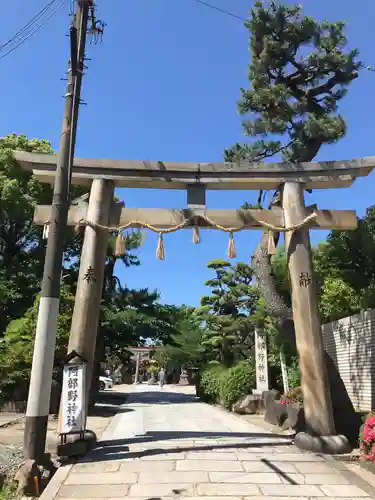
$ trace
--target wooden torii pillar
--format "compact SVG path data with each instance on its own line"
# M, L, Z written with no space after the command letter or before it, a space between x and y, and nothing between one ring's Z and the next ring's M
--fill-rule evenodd
M290 165L282 164L242 165L214 164L188 164L174 163L75 159L73 170L73 183L88 185L96 178L101 177L113 181L117 187L135 187L169 189L186 189L188 193L188 209L152 209L112 207L108 217L108 226L123 226L133 221L140 221L161 229L170 228L189 220L188 226L197 226L210 229L207 219L223 228L264 229L264 224L286 230L286 245L289 270L291 277L293 313L302 380L306 426L306 432L297 434L295 442L298 446L307 450L334 453L347 452L348 443L345 437L336 435L328 381L324 360L323 344L316 297L312 275L312 256L308 229L327 229L348 230L357 228L357 219L354 211L332 210L318 210L314 207L304 207L304 189L340 188L350 186L356 177L368 175L375 165L375 157L358 160ZM270 210L211 210L206 208L204 193L206 189L274 189L284 184L283 208L274 208ZM15 156L25 169L31 170L41 182L53 182L56 168L56 158L52 155L17 152ZM87 204L83 203L69 210L68 224L75 225L80 221L90 219ZM40 226L49 222L51 207L39 206L35 209L34 222ZM300 225L313 212L314 217L308 227ZM86 331L81 333L95 343L91 332ZM99 310L91 311L86 310L82 314L99 314ZM104 272L104 267L96 270L98 274ZM128 227L140 227L135 222Z

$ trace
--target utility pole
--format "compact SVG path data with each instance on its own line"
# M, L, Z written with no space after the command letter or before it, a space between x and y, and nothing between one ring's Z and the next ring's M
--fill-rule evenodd
M60 281L68 213L71 170L74 151L77 119L81 85L84 66L84 57L89 15L89 11L93 6L93 0L77 0L77 8L70 34L71 38L71 56L61 133L56 172L45 262L36 331L25 426L24 439L24 458L33 460L37 463L43 463L45 455L45 448L53 370L57 322L60 298Z

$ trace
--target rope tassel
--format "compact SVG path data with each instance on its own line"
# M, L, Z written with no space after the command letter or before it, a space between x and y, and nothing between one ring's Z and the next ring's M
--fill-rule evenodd
M195 244L199 244L200 242L200 235L199 228L198 226L194 226L193 229L193 243Z
M233 259L236 258L236 251L234 241L234 237L232 231L229 235L229 240L227 252L227 256L229 259Z
M165 254L163 238L163 234L161 233L159 233L158 243L156 251L156 258L159 260L165 260Z
M115 246L115 256L118 257L122 257L125 255L126 251L126 241L122 233L119 233L116 239Z

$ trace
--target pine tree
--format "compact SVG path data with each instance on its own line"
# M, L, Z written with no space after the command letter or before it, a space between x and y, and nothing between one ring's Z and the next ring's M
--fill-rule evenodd
M291 162L311 161L315 157L322 145L332 143L342 138L346 131L345 119L337 113L338 102L346 95L348 85L357 78L361 63L357 60L358 50L346 50L345 24L341 22L319 22L310 17L302 15L301 5L288 6L272 0L267 7L262 1L257 1L246 24L250 32L250 43L251 61L248 74L250 83L249 89L241 89L242 96L238 104L238 111L243 116L251 113L251 118L243 120L243 128L246 136L258 138L249 144L237 144L225 151L225 160L230 161L259 161L280 153L284 160Z
M201 302L201 307L196 311L206 326L203 337L203 344L210 358L221 362L230 367L236 360L248 358L252 349L254 341L254 327L251 316L259 297L257 290L253 283L253 272L249 265L242 263L238 263L234 266L223 260L215 260L208 263L207 267L215 271L215 278L206 281L205 285L211 288L211 295L202 297Z
M238 143L225 151L225 160L239 163L258 162L274 156L280 156L285 161L295 163L313 160L322 146L338 141L345 135L346 127L344 118L338 114L338 104L344 97L351 82L358 77L358 72L362 65L358 59L358 50L348 50L344 22L319 22L308 16L303 16L301 6L297 5L288 6L273 0L267 5L261 1L256 2L246 26L250 33L251 62L249 66L249 89L241 89L242 96L238 104L239 113L244 116L243 127L245 135L255 139L246 145ZM268 234L264 233L260 243L252 256L252 266L269 314L279 319L279 325L286 341L294 342L294 326L290 308L278 291L268 254ZM275 194L271 204L280 204L282 196L282 187Z

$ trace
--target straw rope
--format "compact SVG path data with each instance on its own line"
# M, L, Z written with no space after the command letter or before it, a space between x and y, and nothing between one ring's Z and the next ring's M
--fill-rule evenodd
M177 225L167 229L161 229L141 221L137 220L131 221L124 225L120 226L107 226L96 223L83 218L78 221L76 227L78 227L86 225L95 229L96 228L120 233L125 230L133 226L139 226L143 228L151 230L153 232L161 234L169 234L192 225L197 217L203 219L207 224L216 229L229 233L238 232L254 226L250 224L239 227L232 227L228 228L216 223L204 215L200 215L185 219L184 221ZM313 212L307 216L297 224L285 227L279 227L264 221L258 221L261 225L263 227L271 231L284 233L298 230L306 226L317 218L317 213Z
M108 226L93 222L83 218L78 221L75 228L76 232L79 232L80 227L87 226L92 228L106 230L110 232L115 232L118 234L116 244L115 254L119 256L124 254L126 250L126 242L122 234L127 229L134 226L147 229L159 234L156 252L156 258L160 260L165 260L165 253L163 235L176 232L181 229L191 226L193 229L193 243L198 244L200 241L199 228L196 223L197 218L203 219L208 225L224 232L229 233L229 239L227 253L228 258L232 259L236 257L236 252L233 233L241 231L245 229L253 227L253 225L249 224L238 227L232 227L228 228L216 223L204 215L188 217L181 223L167 229L161 229L139 220L131 221L124 225L120 226ZM313 212L297 224L285 227L279 227L264 221L258 221L268 232L268 254L273 256L276 252L274 240L274 233L280 232L285 233L302 229L317 218L317 212ZM45 229L48 229L49 222L45 224Z

